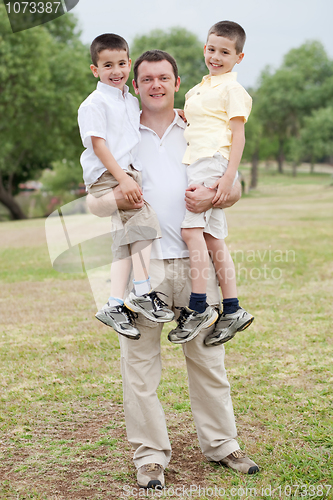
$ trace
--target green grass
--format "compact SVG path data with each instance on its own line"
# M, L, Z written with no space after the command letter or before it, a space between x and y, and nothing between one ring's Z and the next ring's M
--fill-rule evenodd
M200 451L190 409L186 372L181 347L172 345L165 339L170 325L165 328L162 341L163 373L158 393L166 414L174 454L165 475L168 487L197 485L192 491L192 500L219 498L211 494L213 488L221 492L220 498L235 499L258 498L267 499L332 499L333 471L332 455L333 415L332 387L333 375L332 340L333 265L332 261L333 221L333 190L330 176L323 174L295 178L266 173L256 193L252 192L227 212L230 233L227 242L235 260L241 303L255 315L255 322L246 332L238 334L226 347L226 366L231 386L240 444L262 466L260 475L246 477L206 462ZM94 319L95 306L89 284L84 275L57 274L50 267L43 229L44 220L5 222L0 225L0 261L1 277L0 300L0 499L104 499L137 498L132 453L126 439L119 360L120 355L117 335Z

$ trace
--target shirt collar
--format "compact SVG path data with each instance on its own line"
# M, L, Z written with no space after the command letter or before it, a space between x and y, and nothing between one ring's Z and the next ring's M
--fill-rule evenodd
M229 72L220 75L214 76L208 75L204 76L200 85L203 85L204 83L208 83L210 82L211 87L214 87L221 84L226 84L232 81L236 81L237 79L237 72Z
M167 131L171 129L175 125L179 126L179 127L184 129L186 128L186 124L178 114L174 109L175 116L172 122L167 129ZM145 126L140 123L139 127L142 129L151 130L150 128Z
M103 93L107 94L115 99L121 99L122 97L126 97L127 94L129 90L129 88L126 84L124 87L124 96L121 90L119 89L103 83L100 80L97 84L97 90Z

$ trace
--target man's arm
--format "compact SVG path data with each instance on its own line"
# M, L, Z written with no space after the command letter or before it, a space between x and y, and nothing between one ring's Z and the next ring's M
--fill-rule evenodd
M233 186L227 201L223 202L218 202L212 205L212 201L216 194L216 190L212 190L201 185L193 184L186 190L185 195L186 208L190 211L196 213L201 213L208 210L213 207L216 208L228 208L235 204L241 197L242 192L240 182L237 180Z

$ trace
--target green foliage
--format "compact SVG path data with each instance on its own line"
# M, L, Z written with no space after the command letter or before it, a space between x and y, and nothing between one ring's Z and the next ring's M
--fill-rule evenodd
M79 40L79 34L75 31L76 19L69 14L42 26L14 34L0 35L0 56L1 60L0 75L0 146L2 153L0 160L0 182L9 195L15 194L19 182L36 177L40 171L57 160L77 158L82 150L77 125L77 108L84 98L94 89L95 83L89 68L88 50ZM8 21L3 9L0 9L0 33L4 32Z
M321 43L317 41L308 41L299 47L291 50L287 53L280 68L273 73L269 68L265 69L261 76L260 86L257 90L253 113L257 115L263 127L263 138L277 141L276 155L279 159L281 164L286 154L295 162L312 155L311 151L307 151L299 144L300 131L309 125L307 118L312 115L313 111L333 103L333 61L329 59ZM322 126L321 131L317 130L316 159L323 158L327 152L323 147L327 134ZM307 134L302 132L304 139Z
M165 31L158 29L152 31L146 35L135 37L131 47L131 57L133 61L145 51L157 49L165 51L169 53L176 59L182 84L179 91L175 96L175 108L183 108L184 104L184 97L187 91L201 81L202 77L207 73L203 55L203 43L198 39L196 35L181 27L174 27Z
M300 147L302 156L308 157L311 162L322 160L323 158L332 157L333 155L333 106L327 106L329 107L319 109L313 111L311 116L305 118L303 127L300 132Z
M41 178L40 179L45 189L55 194L61 194L65 191L70 191L78 188L78 185L83 182L82 175L82 169L79 161L68 161L66 159L54 163L52 170L48 169L44 170Z

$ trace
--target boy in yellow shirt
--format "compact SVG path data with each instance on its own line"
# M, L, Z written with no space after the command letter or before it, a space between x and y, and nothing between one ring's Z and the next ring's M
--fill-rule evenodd
M188 123L184 135L187 142L187 147L183 161L187 166L189 186L196 184L202 184L217 191L211 204L228 200L231 189L238 175L237 171L242 155L245 143L244 126L251 111L252 99L241 85L236 81L237 73L232 72L233 67L241 62L244 56L243 49L246 37L243 28L236 23L228 21L217 22L209 31L204 51L205 62L210 74L186 94L185 115ZM233 338L237 331L245 330L255 318L239 306L233 261L224 242L227 232L226 218L222 209L212 208L206 212L198 214L187 211L182 226L182 236L189 249L191 266L192 291L188 307L182 308L178 321L178 327L169 333L169 340L174 343L185 343L196 337L200 331L217 321L214 331L206 337L205 342L207 346L219 345ZM209 253L211 254L223 296L223 311L218 315L215 309L206 303L206 287Z

